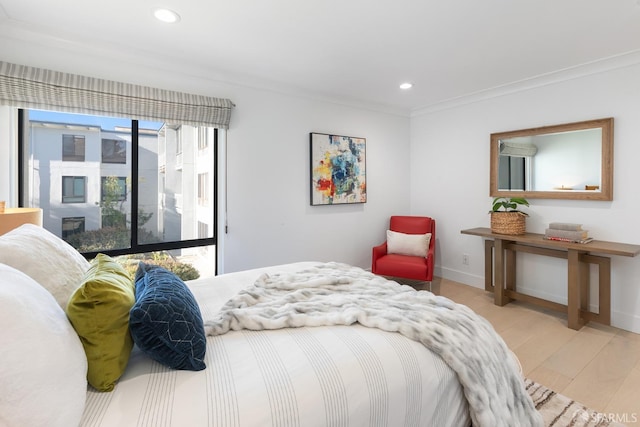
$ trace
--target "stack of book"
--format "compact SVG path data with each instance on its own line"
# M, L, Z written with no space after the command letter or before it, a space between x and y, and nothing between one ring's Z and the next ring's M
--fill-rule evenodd
M544 239L551 240L575 243L587 243L594 240L588 236L588 230L582 230L582 224L564 223L550 223L548 228L545 231Z

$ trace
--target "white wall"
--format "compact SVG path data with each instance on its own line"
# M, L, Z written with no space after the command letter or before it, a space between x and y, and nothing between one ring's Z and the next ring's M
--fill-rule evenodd
M407 214L409 209L409 171L406 164L409 154L409 117L355 107L295 94L287 94L213 81L204 72L179 70L166 64L136 65L140 58L128 60L126 52L120 52L119 61L104 59L99 52L75 52L67 46L55 46L56 40L40 40L36 43L12 41L11 45L0 40L0 57L5 61L120 81L231 99L235 104L227 137L226 158L226 177L228 234L222 236L219 272L228 272L267 265L303 260L338 261L370 268L371 247L383 241L390 214ZM309 132L334 133L367 138L366 156L368 199L366 204L311 207L309 201ZM7 137L0 131L0 146L8 143ZM6 186L3 178L0 187Z
M527 231L542 233L551 221L582 223L595 239L640 244L640 227L637 220L640 204L638 195L640 147L640 65L636 64L576 77L525 89L463 105L416 113L411 122L411 212L430 213L438 222L437 275L483 288L483 244L481 238L459 234L462 229L489 225L489 139L490 133L609 117L614 117L614 201L582 201L529 199L530 203ZM640 333L640 258L612 257L612 325ZM566 304L566 260L518 253L517 287L527 293ZM470 265L462 265L462 253L469 255Z
M370 267L371 247L383 241L389 215L408 211L408 188L409 172L407 168L409 132L409 119L376 112L256 91L251 91L232 98L237 105L228 134L228 234L226 239L225 266L227 270L237 270L255 266L310 259L323 261L338 260L365 267ZM366 204L321 206L310 206L309 132L335 133L343 135L363 137L367 139L366 159L368 198Z

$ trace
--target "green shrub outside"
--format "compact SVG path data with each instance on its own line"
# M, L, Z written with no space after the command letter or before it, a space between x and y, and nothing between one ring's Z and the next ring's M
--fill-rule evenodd
M169 257L158 259L158 257L144 258L140 259L131 258L118 257L118 261L123 265L125 269L132 279L134 278L140 261L147 263L145 264L157 265L164 268L169 271L173 272L177 276L184 281L198 279L200 276L199 272L196 268L189 264L177 261Z

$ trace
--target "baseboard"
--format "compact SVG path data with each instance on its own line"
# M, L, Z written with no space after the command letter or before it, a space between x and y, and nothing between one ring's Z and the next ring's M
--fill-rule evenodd
M611 320L612 326L639 334L640 334L640 315L620 312L621 311L612 311L611 316Z
M484 289L484 276L480 276L476 275L466 272L448 268L444 267L440 267L436 266L434 270L434 274L439 277L454 281L478 288Z

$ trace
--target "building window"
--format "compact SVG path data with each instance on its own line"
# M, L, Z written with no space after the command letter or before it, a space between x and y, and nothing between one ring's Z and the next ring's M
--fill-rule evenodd
M102 139L102 163L109 163L126 164L127 159L126 152L126 141L117 139Z
M197 129L198 137L198 148L199 150L203 150L207 148L209 144L207 128L199 128Z
M208 206L208 173L202 173L198 175L198 204L202 206Z
M178 131L176 134L175 145L176 149L175 151L177 155L178 155L182 154L183 148L182 133L181 133L179 128L178 127Z
M84 233L85 229L85 217L68 217L66 218L62 218L62 237L65 241L71 236L75 234Z
M206 238L210 237L209 234L209 225L200 221L198 221L198 238Z
M86 177L68 176L62 176L62 203L82 203L86 202Z
M126 201L127 191L126 177L104 176L101 179L101 199L103 202L108 201Z
M63 134L63 140L62 157L63 161L85 161L85 136L81 135L73 135Z

